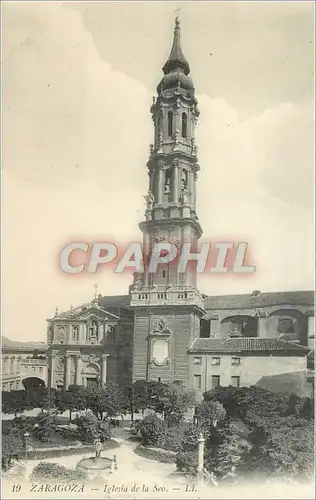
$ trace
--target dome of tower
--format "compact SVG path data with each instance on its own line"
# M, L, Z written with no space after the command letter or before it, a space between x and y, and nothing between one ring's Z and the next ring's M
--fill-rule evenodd
M162 79L157 88L158 93L164 90L179 87L184 89L193 91L194 87L193 82L191 77L179 71L174 71L165 75Z

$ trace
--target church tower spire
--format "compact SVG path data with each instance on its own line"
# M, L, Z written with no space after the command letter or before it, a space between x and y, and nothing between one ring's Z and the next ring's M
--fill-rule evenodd
M157 88L157 95L153 100L151 111L154 127L154 135L147 164L149 180L149 188L146 200L145 220L139 224L143 235L143 247L146 255L150 256L157 243L168 242L178 246L179 252L184 243L190 243L193 252L202 233L196 210L196 185L199 168L195 138L195 128L199 115L193 82L190 76L190 66L183 53L180 41L180 21L176 17L173 42L170 54L163 68L163 76ZM146 265L142 275L136 275L131 294L131 306L135 309L134 344L134 379L156 379L163 375L164 380L181 380L186 384L188 380L187 350L193 339L199 335L200 318L204 313L203 299L197 288L197 276L195 263L189 263L185 271L178 269L178 260L160 264L155 272L150 271ZM164 339L168 344L160 351L165 353L165 358L159 361L153 349L158 345L157 333L160 345Z
M180 21L178 15L175 20L174 38L172 48L168 59L163 68L164 74L170 73L170 71L181 70L187 75L190 73L190 68L188 63L182 52L180 36Z

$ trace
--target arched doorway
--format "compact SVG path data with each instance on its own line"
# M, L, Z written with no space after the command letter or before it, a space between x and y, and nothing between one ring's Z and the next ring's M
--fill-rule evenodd
M82 371L82 377L83 385L87 387L88 388L95 387L99 384L100 378L100 368L98 364L96 363L90 363L84 367Z
M24 379L23 378L22 383L25 389L34 389L41 388L45 387L45 382L41 379L37 377L28 377Z
M221 322L221 338L234 337L257 337L257 318L247 315L236 315L224 318Z
M272 312L267 319L267 337L277 337L283 340L300 342L303 345L307 345L307 319L301 312L294 309L280 309Z

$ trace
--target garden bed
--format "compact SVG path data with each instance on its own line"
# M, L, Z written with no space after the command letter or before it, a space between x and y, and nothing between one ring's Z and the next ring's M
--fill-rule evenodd
M76 444L60 446L56 446L44 447L42 443L42 447L31 450L28 453L28 459L37 459L52 458L60 456L73 455L78 454L82 454L90 452L93 454L95 453L95 444ZM103 444L103 452L106 452L108 450L114 449L120 446L118 442L114 440L110 439Z
M135 453L145 458L158 461L162 463L175 463L177 453L173 451L162 449L164 448L158 448L140 445L135 448Z

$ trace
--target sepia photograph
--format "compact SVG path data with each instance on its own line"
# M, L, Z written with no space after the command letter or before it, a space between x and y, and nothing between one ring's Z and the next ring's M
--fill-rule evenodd
M315 14L313 1L17 1L3 0L1 7L2 76L1 128L1 386L1 497L5 499L115 498L120 499L315 499L314 418L315 184L314 164L315 128L314 60Z

